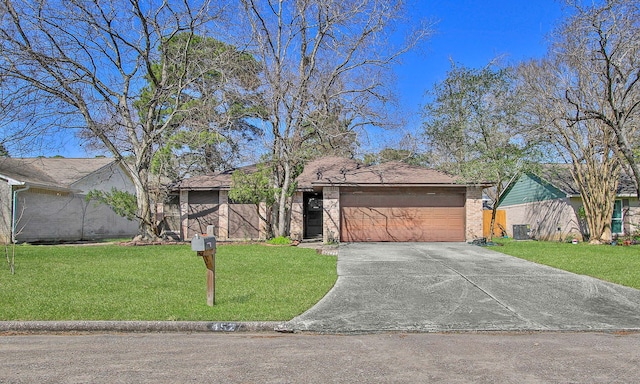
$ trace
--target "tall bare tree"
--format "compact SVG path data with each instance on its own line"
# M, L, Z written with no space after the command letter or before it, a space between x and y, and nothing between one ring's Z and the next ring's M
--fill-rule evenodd
M209 68L195 68L186 64L193 59L188 48L194 35L207 35L207 28L219 12L215 8L223 5L207 0L180 0L172 1L150 0L1 0L0 5L0 76L12 87L10 91L36 104L39 109L56 111L35 124L61 125L65 128L83 128L86 138L95 140L124 165L135 186L137 201L137 215L140 221L140 235L145 238L155 237L155 221L150 199L149 170L154 151L169 131L176 128L176 118L190 113L190 103L182 103L193 86ZM171 38L179 34L185 36L179 44ZM166 49L170 41L176 45ZM144 102L139 102L144 91Z
M586 218L590 242L596 244L612 240L610 228L621 163L615 153L617 149L615 135L611 127L596 119L579 119L576 105L566 97L577 77L574 69L557 60L547 58L523 64L519 69L521 77L521 90L526 100L527 121L522 120L529 129L528 136L529 140L547 144L548 154L555 158L559 158L571 165L571 174L580 191Z
M552 37L553 41L552 52L555 61L572 72L571 81L564 81L564 96L572 111L571 120L578 122L590 120L596 120L595 124L604 125L614 133L616 151L630 176L634 176L637 192L640 192L640 159L638 149L640 141L640 3L635 0L612 0L589 2L586 6L575 0L569 2L574 12Z
M390 122L386 119L387 103L391 100L390 85L391 65L397 62L400 56L428 36L429 30L424 26L418 26L401 46L394 47L390 40L396 23L402 19L405 5L403 1L378 0L270 0L266 1L242 0L243 10L251 26L253 39L259 60L264 67L264 89L267 115L265 122L271 142L268 162L273 168L272 182L276 193L272 218L273 232L275 236L287 235L290 216L291 196L296 180L309 153L305 145L310 142L332 137L338 142L360 128L370 125L384 125Z

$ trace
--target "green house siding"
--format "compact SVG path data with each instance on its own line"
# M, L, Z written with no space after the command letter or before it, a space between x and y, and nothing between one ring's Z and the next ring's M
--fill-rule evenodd
M519 178L502 196L499 203L499 207L503 207L527 203L541 201L557 199L566 197L566 194L557 188L543 181L535 175L529 174L522 174Z

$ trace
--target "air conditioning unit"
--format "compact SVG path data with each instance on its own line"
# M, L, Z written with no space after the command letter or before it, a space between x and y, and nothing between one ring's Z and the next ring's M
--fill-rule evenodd
M519 225L513 225L513 239L518 240L528 240L531 238L530 229L530 225L526 224L521 224Z

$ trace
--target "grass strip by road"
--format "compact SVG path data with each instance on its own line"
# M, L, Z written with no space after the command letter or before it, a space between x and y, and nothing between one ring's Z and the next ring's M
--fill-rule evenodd
M12 276L7 268L0 269L0 320L138 320L199 321L278 321L290 319L310 308L326 294L336 281L336 257L316 254L316 250L282 246L248 245L223 245L218 247L216 257L216 306L206 306L206 269L203 260L186 245L156 246L129 246L107 245L85 246L17 246L15 260L16 273Z
M500 239L495 241L503 246L490 247L496 251L541 264L619 284L640 289L640 245L629 246L593 245L585 243L576 244L538 241L517 241Z

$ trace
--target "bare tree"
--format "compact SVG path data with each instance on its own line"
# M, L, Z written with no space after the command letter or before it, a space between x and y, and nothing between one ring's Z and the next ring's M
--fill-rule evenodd
M569 1L575 12L556 32L553 36L552 54L557 62L571 71L572 78L564 83L564 97L572 109L571 121L579 122L589 120L595 120L613 131L617 152L629 175L634 176L637 192L640 192L640 166L637 149L640 144L639 129L640 115L640 4L635 0L609 0L590 3L584 7L579 1Z
M521 90L526 100L526 108L528 120L525 124L529 129L529 139L541 143L547 143L552 156L572 165L571 174L580 191L586 218L591 243L597 244L611 240L610 226L621 163L615 153L617 149L615 135L611 127L596 119L578 119L579 112L575 104L566 97L577 78L574 69L561 62L548 58L542 60L529 62L520 66Z
M215 7L224 5L206 0L110 0L3 0L0 4L0 78L6 79L10 91L34 102L40 109L56 111L36 123L67 128L83 128L87 139L94 140L123 163L135 186L137 201L137 215L140 221L140 235L145 238L155 237L155 221L149 194L149 170L154 151L163 138L176 127L176 120L191 112L185 98L194 82L201 78L197 70L188 71L190 38L180 39L181 45L165 49L177 34L189 37L198 34L206 35L212 19L217 15Z
M252 29L252 35L258 57L264 67L264 84L267 136L271 141L268 162L273 168L273 185L276 192L272 221L274 236L287 235L290 216L291 197L295 182L309 153L307 144L330 138L339 143L353 132L370 125L384 126L390 122L385 118L391 98L390 85L391 65L397 62L400 56L428 36L430 30L424 26L417 28L400 47L394 47L389 40L396 22L403 18L404 2L384 0L299 0L295 1L273 0L266 1L242 0L243 8Z

